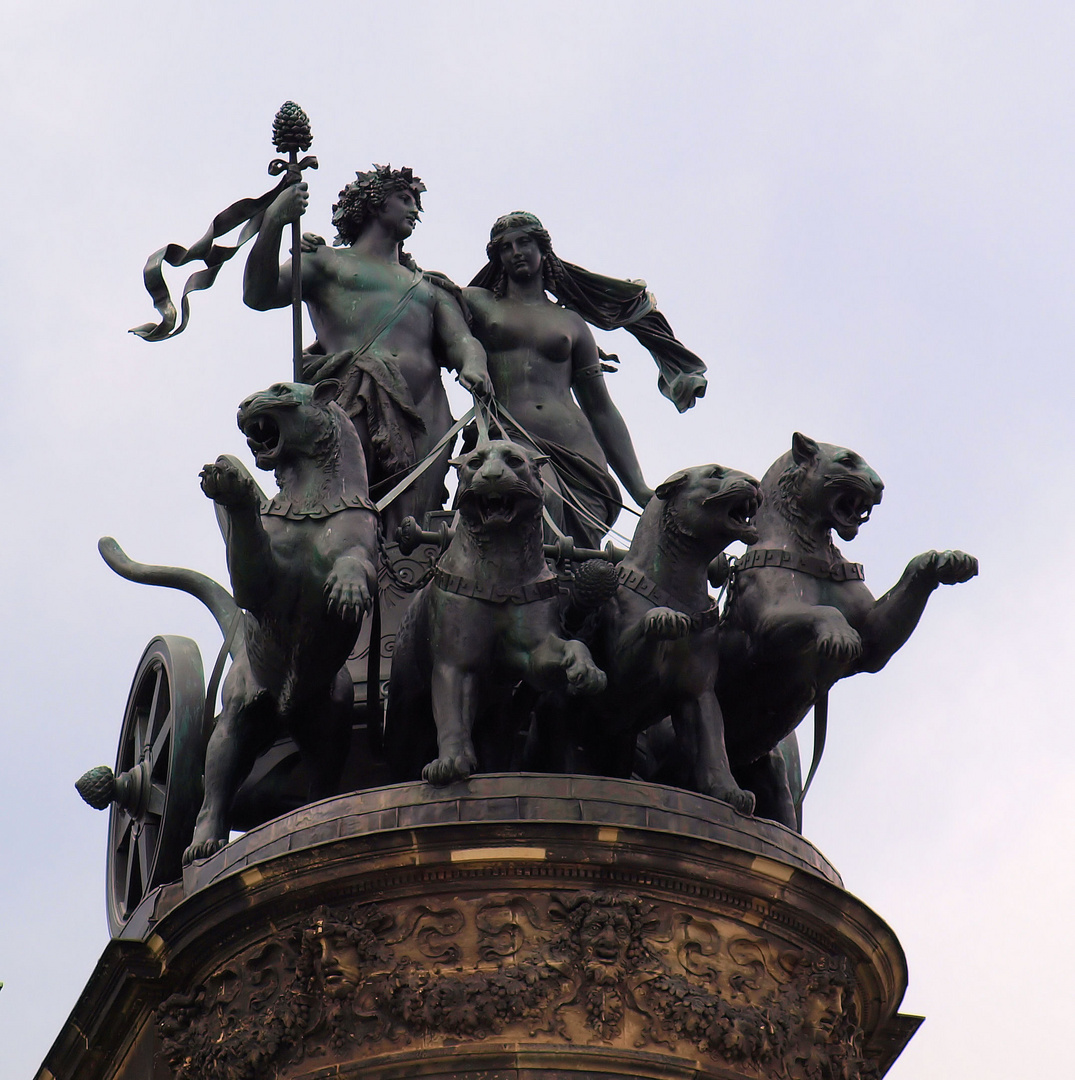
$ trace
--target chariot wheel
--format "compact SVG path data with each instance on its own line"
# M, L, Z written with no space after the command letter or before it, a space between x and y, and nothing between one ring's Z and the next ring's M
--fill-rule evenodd
M113 938L119 935L142 899L155 887L181 877L183 851L191 839L202 796L202 781L207 734L202 731L205 693L202 662L197 643L182 636L158 636L149 643L138 664L124 713L114 774L104 766L90 771L77 784L84 799L100 809L110 805L106 881L107 918Z

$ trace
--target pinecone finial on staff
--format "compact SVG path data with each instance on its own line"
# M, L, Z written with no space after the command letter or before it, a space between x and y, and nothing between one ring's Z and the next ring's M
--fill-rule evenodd
M301 107L289 100L282 105L274 118L272 132L275 149L281 153L304 152L313 144L309 118Z

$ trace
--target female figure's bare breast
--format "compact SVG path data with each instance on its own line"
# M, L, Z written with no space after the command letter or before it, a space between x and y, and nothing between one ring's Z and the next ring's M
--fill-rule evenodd
M522 303L506 298L497 298L485 290L467 289L467 299L474 317L474 334L486 349L490 376L497 399L530 434L571 449L603 467L607 461L595 437L591 425L572 395L571 388L582 340L592 344L592 335L582 319L575 313L547 301L539 304Z

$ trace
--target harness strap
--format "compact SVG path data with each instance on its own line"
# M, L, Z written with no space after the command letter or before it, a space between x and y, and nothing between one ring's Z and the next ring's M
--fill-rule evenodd
M828 713L828 689L819 694L815 701L813 710L814 716L814 735L812 761L805 784L795 802L796 815L801 828L801 808L805 797L815 775L825 748Z
M599 529L629 543L629 539L610 527L574 498L569 490L562 490L556 493L562 500L569 505L585 520ZM518 433L535 445L536 441L502 404L494 402L496 414L515 428ZM562 539L564 535L553 522L548 511L544 509L543 516L556 536ZM549 462L555 472L559 472L554 462ZM543 478L542 482L545 487L551 489L549 485ZM621 501L620 508L626 508Z
M472 406L441 438L427 455L423 461L417 465L385 496L376 502L375 509L380 513L420 477L437 459L440 452L475 415L475 410Z
M236 610L215 661L208 685L203 709L202 728L203 734L206 740L212 729L215 716L215 706L217 693L226 658L232 652L234 643L242 622L242 610Z
M367 733L371 749L380 754L383 748L384 724L384 711L380 691L381 614L380 591L379 587L374 589L367 660L367 677L366 688L367 710Z
M864 581L864 565L841 559L835 562L818 557L783 549L761 548L751 548L736 560L735 567L736 571L773 567L805 573L813 577L835 581L855 580Z
M433 582L444 591L494 603L508 603L523 605L559 596L560 586L558 580L553 578L527 584L510 589L504 589L497 585L483 586L473 581L445 571L438 567L434 573Z
M691 615L692 631L697 632L715 625L719 618L719 608L716 601L703 611L693 612L687 611L668 591L662 588L639 571L627 568L621 565L617 569L617 579L620 584L657 606L668 607L681 613Z

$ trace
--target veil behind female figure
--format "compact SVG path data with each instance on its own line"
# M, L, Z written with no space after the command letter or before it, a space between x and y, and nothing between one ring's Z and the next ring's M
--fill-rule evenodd
M658 388L683 412L706 392L705 364L677 340L643 283L604 277L556 257L548 233L534 214L518 211L498 219L491 231L486 264L464 292L472 318L472 331L486 349L494 390L501 405L519 395L511 358L524 353L530 370L543 365L550 374L557 368L558 329L574 337L570 389L549 378L550 401L544 414L540 403L527 410L535 429L522 433L507 420L505 435L531 444L550 459L553 476L547 501L556 522L582 546L596 546L615 520L621 505L617 486L609 473L606 458L636 502L643 506L652 494L642 477L627 428L603 386L602 370L615 370L599 361L614 358L599 352L584 321L605 330L624 327L651 353L659 368ZM503 250L517 236L531 237L540 252L540 279L520 284L510 252ZM495 302L520 296L529 283L529 305L562 312L560 326L527 325L526 312ZM497 339L519 337L529 329L534 336L527 351L518 340L505 347ZM556 297L557 304L549 303L545 291ZM539 340L542 329L550 334Z

